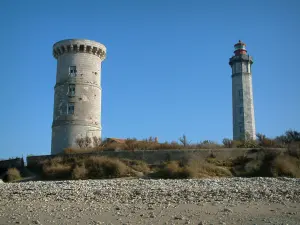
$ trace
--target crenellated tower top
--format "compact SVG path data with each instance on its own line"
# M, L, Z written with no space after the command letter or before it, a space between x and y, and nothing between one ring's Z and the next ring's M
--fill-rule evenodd
M95 41L83 39L67 39L55 43L53 46L53 55L56 59L60 56L66 53L87 53L92 54L98 56L101 60L102 61L105 59L106 55L106 47L102 44Z

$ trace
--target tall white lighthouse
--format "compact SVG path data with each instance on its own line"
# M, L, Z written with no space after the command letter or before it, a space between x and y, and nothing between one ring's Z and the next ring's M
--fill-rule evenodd
M53 54L57 61L57 67L55 91L52 130L51 154L57 154L62 152L65 148L74 146L77 138L89 136L90 137L101 137L101 62L106 58L106 49L104 45L94 41L82 39L70 39L57 42L53 46Z
M253 60L251 56L247 54L246 44L241 41L234 45L235 50L234 53L235 55L230 58L229 64L232 69L232 102L233 124L233 140L242 140L248 138L255 139L256 135L255 125L254 108L253 99L252 76L252 68Z

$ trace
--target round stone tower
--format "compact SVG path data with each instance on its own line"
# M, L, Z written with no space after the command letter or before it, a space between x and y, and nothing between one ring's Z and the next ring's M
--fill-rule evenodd
M56 81L54 99L54 106L52 130L51 154L57 154L62 152L66 148L76 146L76 139L82 137L101 137L101 62L106 58L106 50L105 46L95 41L80 39L69 39L57 42L53 46L53 55L57 60L57 66Z
M240 41L234 45L235 49L234 53L235 55L230 58L229 63L232 69L232 99L233 121L233 140L250 139L255 139L256 135L255 127L254 108L253 99L252 76L252 68L253 61L252 57L247 54L246 44Z

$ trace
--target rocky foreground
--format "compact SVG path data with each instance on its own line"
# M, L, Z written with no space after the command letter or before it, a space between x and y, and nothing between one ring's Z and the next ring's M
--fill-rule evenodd
M300 224L300 179L278 178L223 178L225 179L179 180L156 180L134 179L130 180L122 179L103 180L40 182L32 182L0 184L0 224L126 224L290 224Z

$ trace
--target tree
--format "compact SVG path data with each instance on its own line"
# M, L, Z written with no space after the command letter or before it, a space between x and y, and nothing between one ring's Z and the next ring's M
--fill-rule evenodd
M184 147L187 147L190 143L192 141L188 141L186 136L184 133L183 136L179 138L180 143L181 142Z

